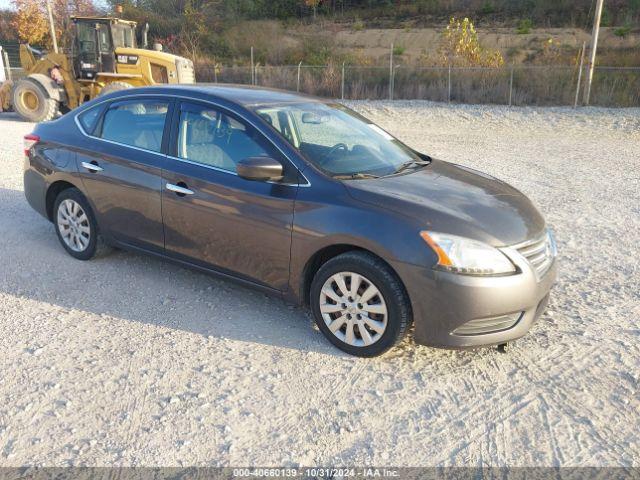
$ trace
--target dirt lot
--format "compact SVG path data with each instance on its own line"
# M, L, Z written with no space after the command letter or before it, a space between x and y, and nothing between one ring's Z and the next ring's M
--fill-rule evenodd
M119 252L97 261L81 262L71 259L59 245L51 225L29 208L22 193L22 136L33 127L3 113L0 122L0 465L354 465L640 465L640 262L640 111L537 109L447 106L415 102L357 103L355 107L415 147L433 155L481 169L511 182L532 198L558 233L561 273L549 309L528 336L512 344L506 355L491 349L454 353L407 344L383 358L367 360L346 357L326 342L304 312L250 290L141 255Z

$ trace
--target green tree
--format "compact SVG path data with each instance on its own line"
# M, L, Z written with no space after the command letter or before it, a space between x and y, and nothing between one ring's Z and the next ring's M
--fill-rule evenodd
M476 30L472 22L467 17L462 20L451 17L448 25L442 33L440 52L443 63L452 65L469 66L481 66L498 67L504 65L504 59L499 51L486 49L480 44Z
M202 41L206 34L205 17L202 11L194 6L191 0L187 0L183 13L183 23L179 38L180 46L185 52L194 62L198 60L200 56L200 52Z

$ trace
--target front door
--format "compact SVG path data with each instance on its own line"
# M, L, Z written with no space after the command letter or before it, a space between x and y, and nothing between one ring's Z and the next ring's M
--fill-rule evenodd
M100 225L104 232L119 241L132 245L164 252L164 243L161 208L162 166L166 157L161 151L169 100L147 98L118 101L110 104L92 135L87 138L86 150L79 151L77 155L78 170L91 200Z
M231 113L208 105L182 102L174 117L172 144L163 175L162 207L167 254L249 280L277 290L284 290L288 284L292 223L298 176L297 171L270 143L261 133ZM285 181L278 183L245 180L236 174L236 163L244 158L262 155L269 156L281 162L285 168Z

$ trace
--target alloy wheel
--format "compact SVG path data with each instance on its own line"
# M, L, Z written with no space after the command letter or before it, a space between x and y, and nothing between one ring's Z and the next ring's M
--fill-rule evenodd
M379 289L368 279L362 275L352 272L339 272L328 278L320 291L320 312L326 325L333 335L343 342L351 346L362 347L374 344L382 337L387 327L388 314L385 301Z
M57 215L57 225L63 241L70 249L76 252L83 252L88 247L91 237L91 230L89 220L81 205L72 199L66 199L59 204Z

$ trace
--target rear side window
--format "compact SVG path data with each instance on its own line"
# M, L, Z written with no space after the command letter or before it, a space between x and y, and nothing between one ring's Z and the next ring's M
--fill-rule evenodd
M91 135L94 131L98 122L102 110L102 106L96 106L78 115L78 119L82 127L87 134Z
M168 109L168 102L155 100L131 100L114 104L108 109L103 118L101 132L99 136L104 139L160 153L166 116Z

